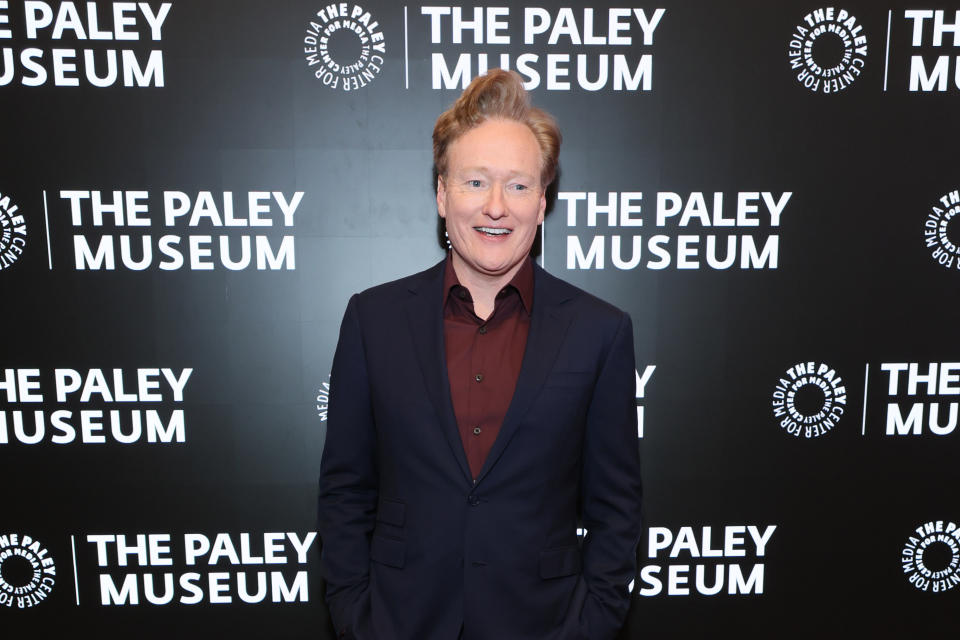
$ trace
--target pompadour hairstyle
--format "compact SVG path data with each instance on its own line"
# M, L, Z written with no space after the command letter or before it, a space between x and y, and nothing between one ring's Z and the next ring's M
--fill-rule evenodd
M485 75L476 77L453 104L437 118L433 133L434 170L438 176L444 176L447 169L447 152L450 145L459 137L489 119L500 119L516 121L529 127L540 148L541 185L544 189L552 183L556 176L559 152L562 138L555 119L548 113L531 105L529 95L524 88L522 79L516 72L493 68Z

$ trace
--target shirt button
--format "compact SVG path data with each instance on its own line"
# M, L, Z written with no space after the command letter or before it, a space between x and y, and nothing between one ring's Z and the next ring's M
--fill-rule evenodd
M486 334L487 332L487 327L484 325L479 328L479 333L482 334Z
M481 382L483 379L483 374L478 374L474 377L477 382Z
M473 430L473 434L476 435L480 435L482 430L481 429L479 426L476 426Z

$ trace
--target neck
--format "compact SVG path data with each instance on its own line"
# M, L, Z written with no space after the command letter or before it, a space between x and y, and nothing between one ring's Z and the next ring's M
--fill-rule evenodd
M503 274L483 274L467 267L457 253L453 251L452 256L453 268L461 285L467 288L474 302L474 311L478 317L484 319L488 318L494 309L495 299L500 290L510 282L523 265L523 260L514 266L507 272Z

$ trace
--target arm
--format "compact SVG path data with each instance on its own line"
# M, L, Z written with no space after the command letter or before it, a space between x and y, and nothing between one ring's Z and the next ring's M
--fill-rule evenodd
M624 312L596 384L588 413L583 445L581 492L583 526L588 530L583 547L583 577L588 591L581 615L581 630L592 640L614 638L621 627L629 607L628 584L636 575L636 550L641 532L640 510L641 502L641 483L635 395L635 367L632 326L629 316Z
M323 543L321 557L321 572L327 583L326 594L331 614L338 636L347 635L368 585L370 537L374 528L378 493L378 474L376 464L376 434L372 411L365 352L360 328L357 296L353 296L347 305L333 362L326 438L322 455L319 488L319 532Z

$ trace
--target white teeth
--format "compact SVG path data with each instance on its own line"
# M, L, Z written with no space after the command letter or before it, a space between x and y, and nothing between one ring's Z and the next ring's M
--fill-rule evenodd
M511 229L502 228L480 227L475 227L475 229L483 233L491 235L505 235L511 233Z

